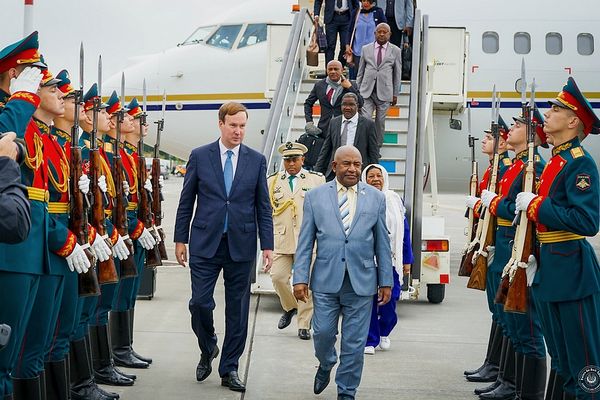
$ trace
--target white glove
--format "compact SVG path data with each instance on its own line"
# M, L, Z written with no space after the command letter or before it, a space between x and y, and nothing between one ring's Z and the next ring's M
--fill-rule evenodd
M531 202L537 195L533 193L529 192L522 192L517 194L516 201L516 205L515 214L516 214L520 211L526 211L528 207Z
M125 193L126 196L130 194L130 187L127 181L125 179L123 182L123 189Z
M113 252L116 257L120 260L124 260L127 259L130 254L130 253L124 241L123 237L120 234L116 243L113 247Z
M529 287L531 286L537 271L537 263L536 259L534 255L530 255L528 259L526 270L527 280L527 286Z
M491 246L491 245L487 247L487 251L488 255L487 258L488 266L489 266L493 263L495 254L495 246Z
M27 92L31 93L36 94L39 88L40 83L43 77L41 72L39 68L33 67L26 67L21 73L18 77L11 79L9 89L11 95L18 92Z
M106 177L103 175L101 175L98 179L98 186L103 193L106 193L107 191Z
M103 237L98 234L97 233L92 245L93 250L97 257L99 262L107 261L113 253L110 248L106 242Z
M150 179L147 179L144 184L144 188L149 192L152 193L152 184Z
M465 203L467 207L473 209L475 205L479 199L478 197L469 195L465 199Z
M159 178L159 187L162 189L164 186L164 179L163 175L160 175Z
M78 185L79 190L85 195L89 194L90 186L90 181L87 175L86 174L82 174L79 180Z
M147 250L151 250L156 244L156 242L154 238L150 232L147 228L144 228L144 229L138 240L142 247Z
M481 199L486 208L489 208L491 201L498 195L488 190L483 190L481 194Z
M86 273L90 267L90 263L84 251L83 247L78 244L76 244L74 249L70 255L66 257L66 259L69 268L72 272L75 271L80 274L81 273Z

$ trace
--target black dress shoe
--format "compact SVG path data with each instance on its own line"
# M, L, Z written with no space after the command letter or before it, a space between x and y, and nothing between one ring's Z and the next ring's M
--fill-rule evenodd
M476 373L471 375L466 375L466 379L471 382L493 382L497 379L499 367L493 364L487 364L483 369Z
M310 340L311 336L310 331L307 329L299 329L298 332L298 337L303 340Z
M496 380L490 385L484 388L478 388L474 389L474 394L479 395L483 394L484 393L490 392L497 388L502 383L498 380Z
M501 384L495 389L489 392L484 393L479 396L480 399L485 400L511 400L515 398L515 386L507 382Z
M137 375L133 374L126 373L122 371L116 367L114 367L115 370L118 374L130 379L134 380L134 382L137 378Z
M319 366L314 379L314 394L320 394L328 385L330 381L330 376L331 370L324 370L319 364Z
M149 363L141 360L134 356L131 346L124 346L117 348L113 348L112 352L114 360L115 365L128 368L140 369L144 369L149 367Z
M210 375L212 371L212 367L211 362L219 355L219 349L216 345L210 357L205 355L206 354L202 354L196 370L196 377L197 381L202 381L206 379Z
M134 380L128 378L122 375L115 371L114 365L111 364L105 367L95 370L94 373L95 379L97 383L109 385L114 386L131 386L134 384Z
M279 329L283 329L290 325L291 322L293 317L297 312L297 308L296 310L295 308L285 312L284 313L281 317L278 323L278 327Z
M221 385L228 388L233 391L240 392L245 392L246 388L243 382L239 378L237 371L232 371L222 377L221 381Z

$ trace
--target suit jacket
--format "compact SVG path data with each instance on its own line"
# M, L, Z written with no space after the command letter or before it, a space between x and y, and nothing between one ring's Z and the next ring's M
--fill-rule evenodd
M250 261L256 258L256 247L257 226L262 249L273 249L273 237L272 212L269 200L266 178L266 161L263 155L244 145L240 144L239 157L230 193L226 195L219 145L217 141L193 150L188 161L186 174L177 213L174 238L174 242L189 243L190 255L208 258L214 257L221 240L226 212L228 210L228 229L227 236L230 255L233 261L238 262ZM192 220L193 205L196 201L196 209ZM190 221L192 226L190 235Z
M305 199L303 220L293 269L294 273L293 284L308 283L312 291L332 294L340 291L347 270L354 292L360 296L370 296L376 293L378 287L389 287L393 285L390 243L385 221L386 207L384 193L359 181L358 188L356 209L349 233L345 234L338 206L337 184L335 180L307 192ZM316 257L311 271L313 248L317 244Z
M353 145L358 149L361 154L363 165L376 164L379 159L379 150L374 122L366 118L359 114L357 129ZM341 135L342 115L332 119L319 157L314 169L319 172L324 173L327 178L332 171L331 166L335 152L341 145Z
M399 30L402 30L406 27L413 27L414 21L414 6L412 0L395 0L394 5L394 18L396 22L396 25ZM383 2L382 7L387 12L387 2Z
M352 87L348 89L343 89L341 94L336 99L335 103L332 105L327 98L327 83L325 78L315 83L309 95L306 99L304 105L305 122L313 122L313 106L318 100L321 110L321 115L317 126L321 129L323 135L326 134L329 123L332 118L341 115L341 107L342 97L347 93L352 93L356 94L359 100L359 107L362 107L364 101L360 95L356 83L352 83Z
M325 0L325 7L324 14L325 16L323 20L325 24L329 24L333 20L336 0ZM352 15L354 15L354 10L359 7L359 0L347 0L349 9L348 19L349 23ZM317 16L321 15L321 11L323 0L315 0L314 5L314 15Z
M272 174L268 179L269 192L271 202L274 212L273 218L274 226L275 247L274 252L281 254L295 254L298 239L303 217L303 205L306 194L310 190L326 182L323 175L317 172L302 169L296 176L293 193L290 187L286 172L285 171ZM293 203L289 203L290 199Z
M377 66L374 50L374 42L364 46L362 50L356 82L363 98L369 98L375 89L378 100L391 102L394 96L398 96L400 92L402 66L401 49L390 42L388 44L386 54L379 66Z

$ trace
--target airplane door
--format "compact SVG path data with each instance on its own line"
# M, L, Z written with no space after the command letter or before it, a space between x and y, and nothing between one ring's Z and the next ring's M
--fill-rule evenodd
M265 97L268 99L272 99L275 91L285 52L290 33L290 25L268 25L268 47L267 74L265 93Z

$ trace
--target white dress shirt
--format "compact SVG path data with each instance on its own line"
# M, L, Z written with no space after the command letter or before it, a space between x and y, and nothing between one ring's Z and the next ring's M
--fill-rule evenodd
M340 134L341 135L343 131L345 123L347 122L344 121L350 121L348 126L347 137L347 143L341 143L342 146L347 145L354 145L359 116L358 111L352 118L348 120L344 117L342 115L342 124Z
M342 12L347 10L349 9L348 4L348 0L342 0L342 7L340 8L337 7L337 2L338 1L334 0L335 3L334 10L338 12Z
M381 62L382 60L382 63L385 58L388 47L389 41L384 44L385 45L380 45L376 40L374 43L374 55L376 62L377 60L378 53L379 51L379 47L382 46L382 55Z
M233 177L235 177L236 169L239 157L239 153L240 145L238 145L231 149L228 149L222 142L220 138L219 141L220 155L222 167L223 171L224 170L226 159L227 161L227 151L230 150L234 153L231 157L232 164L233 170Z

